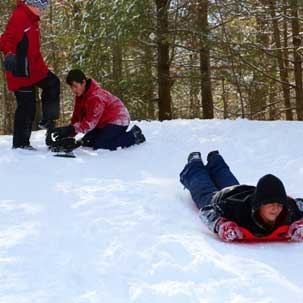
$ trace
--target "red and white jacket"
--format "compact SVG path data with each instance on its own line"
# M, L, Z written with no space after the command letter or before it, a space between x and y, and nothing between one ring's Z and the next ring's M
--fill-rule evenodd
M40 49L40 35L39 24L40 18L32 12L25 3L19 0L17 6L12 15L8 23L4 33L0 36L0 49L4 54L5 56L11 53L16 55L17 63L17 67L15 73L7 72L6 73L7 82L9 90L15 91L22 87L30 86L47 77L48 72L48 68L43 59Z
M86 133L96 128L102 128L108 124L111 124L123 126L128 126L130 123L130 116L128 110L119 98L113 95L99 86L96 81L92 79L90 83L88 90L80 97L75 97L75 102L74 111L72 116L71 123L74 127L77 133Z

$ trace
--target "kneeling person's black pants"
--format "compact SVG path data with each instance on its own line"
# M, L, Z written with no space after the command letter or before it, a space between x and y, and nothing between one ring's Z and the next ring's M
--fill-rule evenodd
M34 121L36 112L36 86L42 89L42 120L55 120L59 118L60 110L60 81L56 75L49 71L47 77L39 82L32 86L20 88L18 91L15 91L17 106L15 114L14 124L13 145L14 148L23 147L30 144L30 138L32 129L32 125Z
M91 131L85 135L82 139L84 143L84 146L91 147L96 150L99 149L115 150L120 147L124 148L129 147L135 144L135 137L131 131L127 132L128 126L121 126L112 124L108 124L102 128L96 128Z

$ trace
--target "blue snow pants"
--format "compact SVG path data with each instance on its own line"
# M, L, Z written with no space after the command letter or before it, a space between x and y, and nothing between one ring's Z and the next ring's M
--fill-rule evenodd
M206 166L200 159L195 159L188 163L183 170L180 175L180 181L190 192L193 200L199 209L210 204L212 198L215 193L226 187L240 184L233 174L221 155L219 154L215 154L210 157Z

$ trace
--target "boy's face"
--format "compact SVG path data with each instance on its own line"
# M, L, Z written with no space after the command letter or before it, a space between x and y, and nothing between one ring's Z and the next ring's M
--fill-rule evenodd
M78 97L80 97L85 92L86 86L86 80L82 80L84 81L81 83L80 83L73 81L71 87L73 93Z
M35 15L40 16L42 15L43 10L35 6L29 5L28 6L29 8Z
M279 216L283 209L283 205L279 203L269 203L271 204L266 204L261 206L259 210L259 214L261 218L265 223L274 224Z

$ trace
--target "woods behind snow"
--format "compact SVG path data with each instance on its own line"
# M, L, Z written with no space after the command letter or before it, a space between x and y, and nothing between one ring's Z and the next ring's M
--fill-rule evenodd
M61 1L53 0L44 14L41 24L43 47L43 54L50 67L62 80L61 123L68 121L72 108L72 96L65 83L64 79L68 70L78 67L101 83L103 87L119 97L125 102L134 119L209 118L230 118L303 120L302 49L302 8L300 0L233 1L146 0L100 1ZM2 66L0 66L0 133L5 134L11 133L15 102L12 94L7 92ZM15 4L16 0L0 1L0 31L2 33Z

